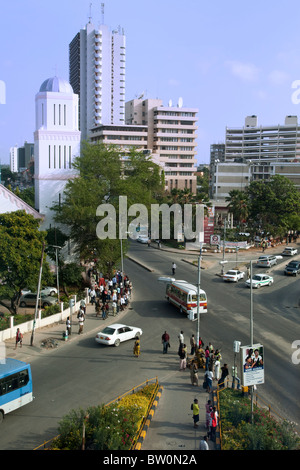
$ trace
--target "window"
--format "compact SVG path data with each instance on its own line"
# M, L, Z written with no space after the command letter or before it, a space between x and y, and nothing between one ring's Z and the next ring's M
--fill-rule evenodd
M0 381L0 396L8 393L18 389L28 384L29 380L28 370L26 369L22 371L3 378Z
M48 153L49 161L49 170L51 167L51 146L49 145Z

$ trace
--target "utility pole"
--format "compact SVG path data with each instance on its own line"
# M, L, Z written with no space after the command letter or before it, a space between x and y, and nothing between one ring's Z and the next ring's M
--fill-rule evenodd
M31 341L30 345L33 346L34 331L35 327L38 309L38 305L40 293L41 280L42 274L42 270L44 254L45 246L45 242L43 242L41 258L39 275L38 286L37 296L36 300L35 313L33 324L33 327L31 335Z

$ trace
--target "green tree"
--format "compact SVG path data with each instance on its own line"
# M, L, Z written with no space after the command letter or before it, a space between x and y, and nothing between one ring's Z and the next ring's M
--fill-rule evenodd
M247 192L238 190L231 190L225 200L229 203L228 205L229 211L233 214L234 222L239 228L243 226L247 221L249 213L249 197Z
M8 308L12 314L16 314L18 309L22 288L27 287L33 291L37 290L40 265L43 244L45 240L46 233L39 230L39 221L32 216L25 213L25 211L17 211L0 215L0 277L1 281L0 286L0 304ZM52 281L52 276L50 272L48 263L44 260L43 264L42 281L46 284ZM10 301L10 305L7 305L6 301Z
M155 197L163 191L162 182L158 166L152 162L150 158L132 149L128 159L122 161L120 151L114 146L107 147L102 144L94 144L84 143L82 148L81 155L75 159L74 167L77 171L78 176L68 181L64 194L64 200L62 204L53 207L56 221L67 226L70 237L75 244L77 252L81 258L90 261L96 259L98 265L105 273L121 259L120 242L118 235L119 205L119 196L127 196L127 203L128 207L135 203L144 204L150 210L151 203L155 202ZM116 216L116 239L99 239L96 232L97 225L101 219L96 215L97 207L104 203L109 203L115 208ZM126 243L122 244L125 253Z
M260 181L252 181L247 190L250 201L250 211L249 215L253 225L259 226L266 231L266 227L274 236L281 230L297 229L299 226L300 200L300 194L295 185L286 177L279 175L275 175L268 182Z

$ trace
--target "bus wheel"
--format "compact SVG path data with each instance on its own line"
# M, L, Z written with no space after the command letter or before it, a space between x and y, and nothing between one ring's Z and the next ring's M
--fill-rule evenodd
M4 418L4 413L1 409L0 412L0 422L1 424Z
M180 312L182 315L183 311L182 307L180 307L180 308Z

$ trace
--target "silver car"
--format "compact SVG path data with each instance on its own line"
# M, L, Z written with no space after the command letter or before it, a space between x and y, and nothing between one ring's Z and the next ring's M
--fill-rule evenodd
M268 267L270 267L277 264L277 260L276 256L270 256L264 255L266 256L260 256L257 262L257 266Z
M37 293L31 293L31 292L21 296L20 301L20 307L35 307L36 305ZM42 308L48 307L52 305L58 304L58 300L54 298L51 296L41 295L40 298L38 305L39 306L41 305Z

